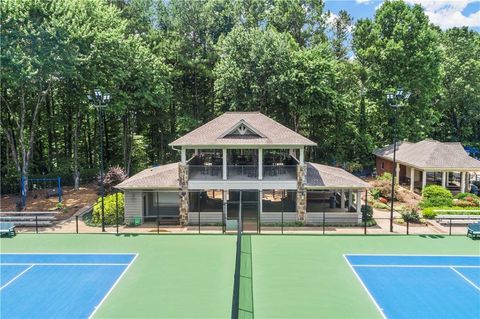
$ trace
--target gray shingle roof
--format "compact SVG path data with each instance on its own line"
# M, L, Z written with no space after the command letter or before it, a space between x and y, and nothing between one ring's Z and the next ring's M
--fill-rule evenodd
M334 167L315 163L310 163L310 161L307 165L307 173L306 188L333 188L350 188L354 189L359 188L371 188L370 184L364 181L341 168Z
M470 157L463 147L461 143L456 142L450 143L427 139L416 143L403 142L397 146L397 151L396 158L399 163L422 169L426 169L430 168L437 169L466 169L480 170L480 161ZM384 148L376 150L373 154L391 160L393 160L393 144Z
M226 145L269 145L314 146L317 144L259 112L227 112L222 115L205 124L181 137L169 144L171 146L198 146L207 145L217 146ZM250 127L261 135L235 136L229 135L221 137L226 133L242 122L246 123Z
M155 167L146 169L138 173L124 181L115 187L121 189L156 189L165 188L163 189L179 188L179 179L178 162Z

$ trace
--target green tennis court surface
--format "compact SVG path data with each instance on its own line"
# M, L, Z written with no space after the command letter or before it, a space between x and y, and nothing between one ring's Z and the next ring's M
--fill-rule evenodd
M480 255L480 242L462 237L416 236L316 236L243 235L242 241L239 312L239 318L381 318L382 316L344 259L345 254ZM230 318L231 314L236 250L236 236L220 235L126 235L119 236L105 235L28 235L22 234L12 239L1 239L1 252L32 253L135 253L139 256L95 313L96 318L143 318L147 317L166 318ZM399 300L398 307L409 300Z

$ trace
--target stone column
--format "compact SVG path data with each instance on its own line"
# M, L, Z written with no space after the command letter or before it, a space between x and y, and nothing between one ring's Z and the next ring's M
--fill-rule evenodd
M424 189L426 185L427 173L424 169L422 172L422 192L423 190Z
M362 204L361 195L361 190L357 190L356 195L356 210L358 218L358 222L361 222L362 220L362 215L361 208Z
M412 167L410 169L410 191L413 192L414 190L415 174L415 169L416 168Z
M188 224L189 201L188 194L188 166L180 163L179 166L179 173L180 195L180 204L179 211L180 223L183 227Z
M348 211L350 211L350 209L353 205L353 194L352 190L349 190L348 199Z
M305 223L306 216L307 196L305 188L307 168L306 165L297 165L297 198L296 203L297 217L298 221Z
M442 172L442 187L446 187L447 181L447 172Z
M460 190L461 193L464 193L466 188L465 185L466 187L466 172L461 172Z
M304 149L303 147L301 148L300 149L299 159L300 165L304 165Z
M344 209L345 207L345 191L343 188L341 191L341 197L340 195L341 199L340 208Z

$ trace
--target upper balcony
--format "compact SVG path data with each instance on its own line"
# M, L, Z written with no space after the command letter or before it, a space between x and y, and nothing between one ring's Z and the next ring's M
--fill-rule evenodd
M187 163L189 167L189 179L199 181L225 180L238 181L259 180L276 181L289 181L296 180L297 176L297 169L298 161L293 154L280 150L235 149L229 149L224 152L220 150L199 151L198 153L193 155ZM223 158L224 153L227 157L225 162ZM258 159L260 154L261 160Z

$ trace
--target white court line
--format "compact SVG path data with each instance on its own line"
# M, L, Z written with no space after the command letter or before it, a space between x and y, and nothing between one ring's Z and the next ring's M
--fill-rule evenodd
M126 273L138 256L138 254L135 254L135 256L128 265L115 282L109 290L104 297L97 306L96 305L93 311L88 318L89 319L91 319L94 315L96 312L104 302L122 278Z
M369 254L353 253L351 254L344 254L347 256L403 256L425 257L475 257L480 259L480 255L440 255L432 254L434 255L422 254Z
M343 256L350 268L355 275L358 280L361 284L364 289L377 308L384 319L387 319L386 315L383 312L383 310L378 304L358 274L352 266L347 258L345 254Z
M30 266L21 272L5 284L4 285L0 287L0 291L1 290L9 285L25 273L33 267L36 265L30 265Z
M407 265L409 264L401 265L395 265L375 264L360 264L358 265L351 265L354 267L365 267L386 268L449 268L453 267L460 268L480 268L480 264L479 266L459 265Z
M458 271L455 268L451 267L450 266L451 270L452 270L460 276L466 281L478 290L480 291L480 287L479 287L473 283L473 282Z
M6 253L0 253L0 256L5 255L56 255L138 255L135 253L127 253L129 252L123 253L102 253L96 252L92 253L86 252L68 253L50 252L10 252Z
M0 263L0 266L22 265L49 266L127 266L130 264L126 263Z

